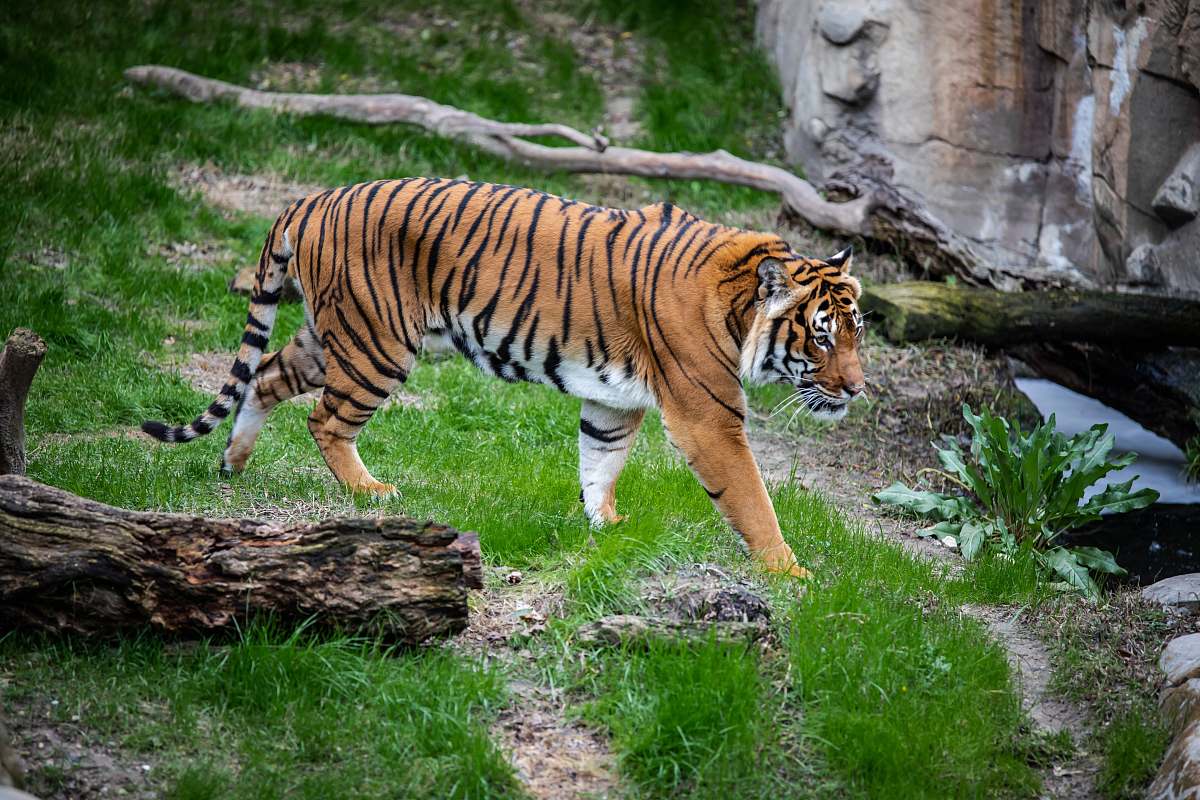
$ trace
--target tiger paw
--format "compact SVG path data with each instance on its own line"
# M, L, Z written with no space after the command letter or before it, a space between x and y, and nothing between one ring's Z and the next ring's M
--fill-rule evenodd
M767 571L774 574L786 575L804 580L808 580L813 577L813 573L807 569L794 563L785 567L767 566Z
M768 573L785 575L805 580L813 578L813 574L805 568L799 565L798 561L790 547L786 543L765 549L756 553L756 557Z
M399 493L394 485L375 481L350 487L353 494L360 494L369 496L374 499L384 500L395 496Z

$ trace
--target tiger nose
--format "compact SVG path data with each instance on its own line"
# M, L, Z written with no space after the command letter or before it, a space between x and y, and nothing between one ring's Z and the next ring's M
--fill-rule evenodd
M865 382L858 382L844 385L845 391L849 394L851 399L858 397L865 394L866 390Z

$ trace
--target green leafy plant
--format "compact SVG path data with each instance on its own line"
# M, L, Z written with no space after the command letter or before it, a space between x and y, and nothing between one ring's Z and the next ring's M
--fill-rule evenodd
M1147 488L1132 491L1133 480L1110 485L1085 500L1085 491L1110 472L1133 464L1137 454L1129 453L1109 459L1115 439L1102 424L1069 438L1055 429L1055 416L1026 434L1017 423L993 415L985 408L977 415L965 404L962 412L973 433L969 454L954 439L943 435L943 446L937 448L943 476L966 491L955 495L912 489L898 482L873 496L880 504L896 506L935 523L919 534L953 538L966 560L974 560L987 550L1011 558L1022 548L1031 548L1042 567L1061 579L1062 588L1074 589L1095 600L1101 590L1091 573L1124 574L1111 553L1092 547L1065 547L1055 543L1062 533L1099 518L1102 512L1117 513L1146 507L1158 499L1158 492Z
M1187 443L1185 450L1185 456L1186 462L1184 470L1184 477L1187 482L1200 482L1200 435L1190 439Z

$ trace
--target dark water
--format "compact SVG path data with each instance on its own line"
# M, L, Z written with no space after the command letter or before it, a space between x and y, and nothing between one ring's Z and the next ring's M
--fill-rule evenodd
M1167 577L1200 571L1200 504L1163 504L1159 503L1141 510L1109 516L1060 538L1063 544L1098 547L1114 553L1118 564L1130 572L1126 580L1147 585Z

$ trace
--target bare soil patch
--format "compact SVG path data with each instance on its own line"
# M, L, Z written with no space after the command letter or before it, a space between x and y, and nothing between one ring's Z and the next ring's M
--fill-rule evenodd
M270 219L276 218L291 201L328 188L323 186L293 182L281 176L226 174L210 162L203 165L183 165L174 172L171 183L180 191L187 193L198 193L207 203L229 212L245 213Z
M606 737L599 731L566 715L567 700L562 690L525 680L515 680L509 685L515 701L501 712L491 731L510 756L519 779L532 797L548 800L560 798L604 798L617 795L617 767ZM472 597L468 629L446 643L452 650L477 657L498 658L524 666L534 658L535 639L545 631L548 620L563 614L564 598L562 586L548 586L536 578L504 567L487 569L486 588Z
M566 719L563 694L529 682L514 682L510 687L519 702L502 711L492 730L511 757L519 779L531 796L540 800L556 800L568 798L604 798L620 796L615 759L606 739L601 733L577 720Z
M216 267L223 267L236 259L236 255L229 249L218 243L178 241L154 247L154 253L165 260L169 265L178 270L199 272Z
M501 567L488 569L484 590L472 596L468 628L450 641L449 646L463 652L478 655L509 651L521 651L530 638L543 632L549 619L563 615L564 596L562 587L549 587L535 577L528 577L516 570Z

